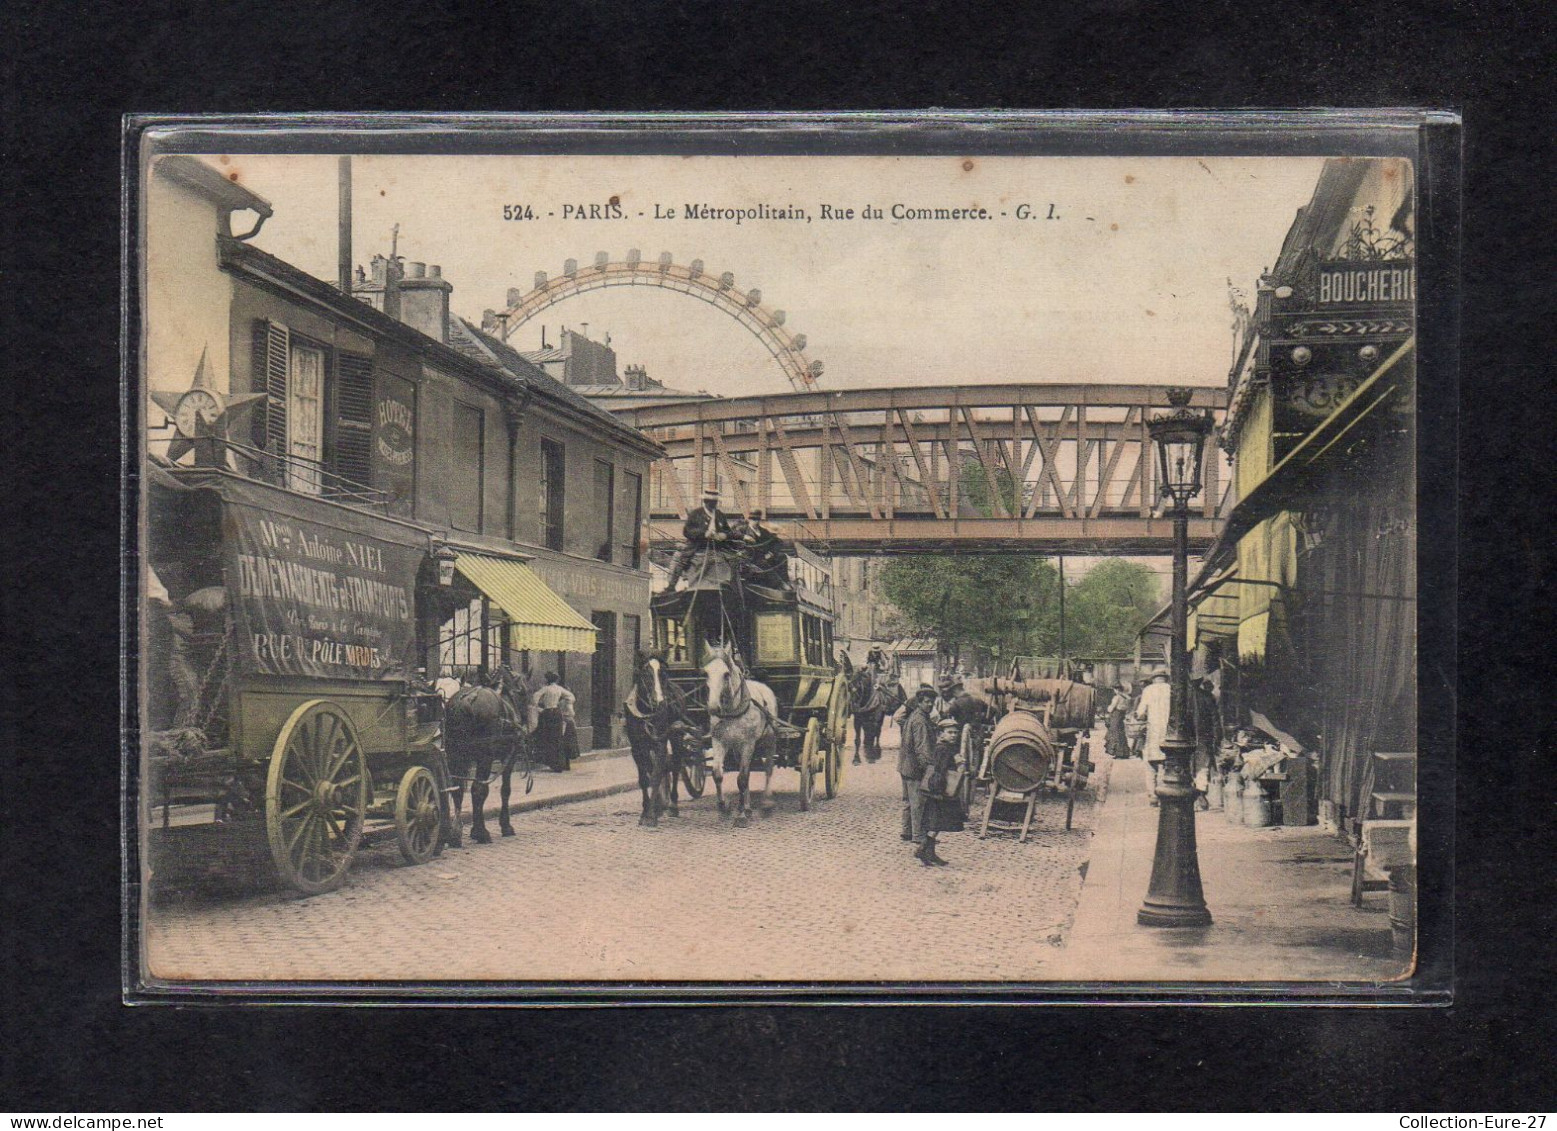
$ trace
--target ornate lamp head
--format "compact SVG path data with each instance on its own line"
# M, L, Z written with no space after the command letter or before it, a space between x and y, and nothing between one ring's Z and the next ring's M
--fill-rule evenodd
M1205 442L1214 426L1210 412L1191 410L1192 389L1175 387L1168 390L1167 395L1172 412L1155 416L1147 426L1158 452L1159 462L1159 487L1162 494L1171 498L1176 505L1183 505L1201 491Z

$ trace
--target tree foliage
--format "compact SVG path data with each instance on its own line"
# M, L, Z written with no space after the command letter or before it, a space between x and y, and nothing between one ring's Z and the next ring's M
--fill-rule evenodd
M1058 577L1052 563L1036 557L1012 555L916 555L893 558L880 574L883 592L903 616L900 628L912 635L935 638L947 652L959 652L963 646L973 645L1009 654L1031 650L1044 640L1057 640Z
M1073 655L1126 655L1133 651L1136 636L1160 606L1158 577L1151 569L1139 563L1118 559L1111 559L1095 566L1075 585L1067 587L1067 650Z
M879 577L883 593L900 611L899 633L936 639L944 650L956 655L969 645L1002 654L1056 655L1060 644L1059 575L1052 561L1030 555L913 555L891 559ZM1137 633L1157 610L1159 584L1155 573L1142 564L1114 559L1099 564L1078 581L1066 584L1065 651L1070 656L1130 654Z

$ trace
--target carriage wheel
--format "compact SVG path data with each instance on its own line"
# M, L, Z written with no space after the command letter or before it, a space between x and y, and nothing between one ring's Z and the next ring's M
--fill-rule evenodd
M279 733L271 755L266 792L266 826L272 857L281 880L307 895L333 890L343 880L362 835L364 820L370 797L365 756L352 723L340 708L324 700L310 700L296 708Z
M830 746L841 750L846 744L847 738L849 691L847 677L840 671L834 678L827 709L826 735Z
M800 781L800 803L802 811L808 811L811 807L814 789L815 760L820 738L820 724L814 716L808 721L799 758Z
M708 772L704 753L700 748L681 764L680 776L690 798L695 799L701 797L706 787Z
M839 791L844 770L843 755L843 747L841 743L830 743L826 748L824 754L824 797L829 800L835 799Z
M1071 830L1077 796L1085 786L1087 778L1089 748L1085 739L1078 738L1076 747L1073 753L1069 784L1067 795L1066 820L1065 827L1067 831Z
M413 766L401 778L395 797L394 817L397 840L402 856L409 864L416 865L427 863L442 851L441 795L432 772L423 766Z

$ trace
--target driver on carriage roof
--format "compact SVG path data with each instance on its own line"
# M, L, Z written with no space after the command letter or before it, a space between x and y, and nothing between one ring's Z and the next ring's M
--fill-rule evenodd
M708 487L703 493L702 506L688 514L683 527L683 543L674 560L666 588L667 592L674 590L682 574L691 564L696 554L729 541L732 533L729 517L719 507L719 493L716 487Z
M779 589L789 588L788 558L779 535L765 525L765 511L761 508L753 508L747 515L738 536L747 549L746 571L753 582Z

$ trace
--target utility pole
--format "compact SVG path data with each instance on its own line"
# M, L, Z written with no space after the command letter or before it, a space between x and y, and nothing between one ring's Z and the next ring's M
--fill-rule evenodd
M350 155L342 155L338 161L338 285L343 294L350 295L352 291L353 255L352 250L352 168Z
M1065 587L1064 557L1060 554L1057 558L1059 581L1059 639L1058 648L1059 670L1056 675L1064 679L1066 652Z

